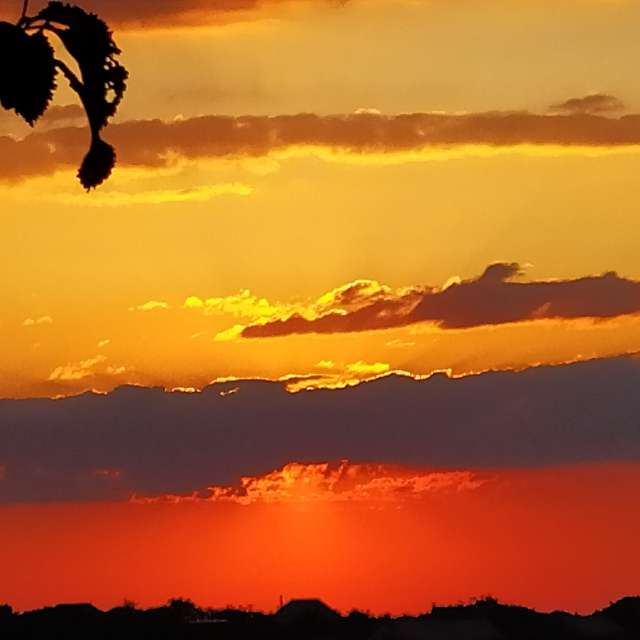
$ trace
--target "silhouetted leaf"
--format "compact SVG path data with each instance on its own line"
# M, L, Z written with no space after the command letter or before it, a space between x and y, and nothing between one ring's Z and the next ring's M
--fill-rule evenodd
M115 165L116 157L115 151L112 146L102 140L98 137L93 137L91 146L83 161L78 173L78 178L85 189L89 190L96 187L105 181L110 175Z
M59 36L68 51L78 63L84 88L82 98L89 120L92 131L96 133L106 125L108 118L114 115L125 91L128 74L125 68L118 63L117 57L121 52L113 40L111 32L105 22L94 14L88 13L81 8L58 2L50 2L48 6L35 17L57 25L62 25L64 29L53 29Z
M65 73L70 79L72 88L79 93L88 117L92 138L91 146L78 173L79 180L87 190L100 184L110 175L115 163L115 150L100 139L100 131L115 113L125 91L128 72L117 60L120 50L116 45L107 24L94 14L89 13L78 7L53 1L32 20L45 20L45 28L57 34L69 53L76 61L80 70L80 82L69 69L65 69Z
M54 52L46 37L40 32L30 35L17 26L3 21L0 25L0 102L5 109L13 109L31 125L44 113L50 102L56 86L55 81L56 70L54 62Z
M23 41L25 35L23 31L15 25L1 21L0 26L0 101L1 106L8 110L14 108L17 101L17 95L19 91L20 77L19 71L15 63L21 52Z

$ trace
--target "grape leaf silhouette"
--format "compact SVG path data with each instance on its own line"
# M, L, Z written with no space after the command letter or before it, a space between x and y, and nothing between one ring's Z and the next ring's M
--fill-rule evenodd
M22 16L17 25L0 21L0 104L7 110L13 109L32 126L47 109L56 87L56 72L61 71L80 98L87 115L91 136L91 144L78 172L78 178L85 189L89 190L98 186L110 176L116 161L115 149L101 138L101 131L116 112L125 92L128 72L117 60L121 52L115 43L108 25L96 15L76 6L53 0L35 16L26 16L27 2ZM67 64L56 58L46 33L55 34L78 65L79 77Z
M53 96L53 92L56 87L55 80L56 72L53 49L45 36L41 32L30 35L18 27L9 23L0 23L0 58L2 65L0 72L0 102L5 109L9 110L13 109L31 125L44 113Z

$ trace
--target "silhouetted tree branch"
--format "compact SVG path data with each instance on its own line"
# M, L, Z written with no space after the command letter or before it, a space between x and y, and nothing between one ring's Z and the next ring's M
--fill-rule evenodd
M27 16L29 0L25 0L21 17L16 25L0 21L0 104L7 110L13 109L32 126L48 108L56 88L56 77L58 69L66 77L70 86L78 95L86 112L91 133L91 145L78 172L78 179L88 191L108 178L115 164L115 149L101 139L101 131L115 114L125 92L128 72L117 60L121 52L115 43L108 25L96 15L85 11L79 7L56 1L51 2L35 16ZM79 76L62 61L56 58L46 33L56 35L78 65Z

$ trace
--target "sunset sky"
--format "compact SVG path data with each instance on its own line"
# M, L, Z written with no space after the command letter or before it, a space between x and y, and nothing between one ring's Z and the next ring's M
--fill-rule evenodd
M487 594L539 608L587 611L639 590L640 482L640 260L638 253L640 130L639 38L640 3L630 0L381 0L78 0L112 25L130 75L126 97L104 137L117 148L118 164L109 182L87 194L74 176L89 140L83 111L61 77L54 105L32 130L8 110L0 113L0 565L4 567L0 599L23 609L61 601L91 601L107 608L129 598L146 606L184 595L203 605L248 604L272 610L280 597L320 597L336 608L400 613ZM22 2L0 0L0 19L16 21Z

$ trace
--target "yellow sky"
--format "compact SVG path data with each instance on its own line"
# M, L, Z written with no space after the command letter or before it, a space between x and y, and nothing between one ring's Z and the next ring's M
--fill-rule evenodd
M355 0L339 8L316 2L267 9L251 19L221 27L151 30L124 33L119 37L134 78L122 117L148 116L150 107L160 117L206 113L345 113L360 108L376 108L389 113L430 110L473 111L500 109L544 110L557 100L601 90L620 96L632 111L640 109L640 91L635 81L634 62L640 55L635 26L640 20L640 5L630 0L518 0L458 0Z

